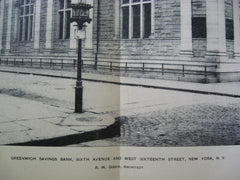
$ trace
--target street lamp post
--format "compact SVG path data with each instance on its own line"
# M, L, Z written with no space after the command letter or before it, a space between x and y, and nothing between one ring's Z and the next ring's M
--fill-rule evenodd
M77 69L77 78L75 92L75 112L78 113L82 113L83 111L83 95L82 76L82 71L81 73L82 67L82 50L81 52L82 44L82 37L78 37L78 50ZM93 7L89 4L84 3L80 2L82 3L72 4L71 3L72 11L72 15L70 19L71 22L76 22L78 27L78 30L82 31L84 23L88 22L89 24L91 21L91 19L89 17L89 10Z

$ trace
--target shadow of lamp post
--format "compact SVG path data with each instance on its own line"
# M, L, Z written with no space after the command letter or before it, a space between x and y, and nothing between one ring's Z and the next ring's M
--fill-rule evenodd
M75 92L75 112L78 113L82 113L83 111L83 95L82 76L82 50L81 52L82 44L82 40L84 31L83 30L84 23L88 22L89 24L91 21L91 19L89 17L89 10L93 7L89 4L87 4L82 1L84 0L80 0L80 2L75 4L71 4L72 11L72 15L70 19L70 22L75 22L77 23L78 31L76 35L76 37L78 40L78 51L77 70L77 78Z

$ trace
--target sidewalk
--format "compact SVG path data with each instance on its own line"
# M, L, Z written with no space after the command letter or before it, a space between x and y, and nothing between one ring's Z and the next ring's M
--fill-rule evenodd
M82 73L83 80L87 80L105 82L113 82L117 84L133 86L140 86L150 88L154 88L172 90L190 92L204 94L211 94L225 96L236 97L240 97L240 82L213 83L207 84L203 84L190 82L176 81L157 79L138 78L130 77L122 77L99 74L87 73ZM67 71L44 69L40 69L24 68L18 67L0 66L0 71L16 71L22 73L29 73L41 75L45 75L45 74L64 77L67 78L76 78L76 72L72 71Z
M5 112L1 114L0 123L0 144L24 145L58 146L76 144L94 140L114 137L120 134L120 122L115 120L116 116L106 113L99 112L95 109L91 110L91 112L85 112L82 114L73 113L72 109L67 109L60 107L54 107L42 102L6 95L0 93L1 102L0 105L1 112ZM114 83L123 85L132 86L164 89L178 91L191 92L203 94L212 94L225 96L240 97L240 82L206 84L204 84L154 79L149 79L126 77L121 77L99 74L83 73L83 79L91 81ZM72 71L64 71L45 69L37 69L1 66L0 67L0 71L7 72L16 72L29 74L48 75L60 76L72 79L76 77L76 72ZM134 104L133 104L134 108L140 108ZM130 103L127 108L131 107Z
M1 125L0 128L0 144L21 145L25 145L58 146L74 144L90 141L98 139L102 139L115 136L119 134L119 126L117 121L116 123L114 118L107 114L97 114L89 112L85 112L81 114L74 113L69 110L64 110L60 108L51 106L43 103L26 99L0 94L1 101L5 103L0 103L1 112L2 112L0 120ZM32 113L25 113L30 112Z

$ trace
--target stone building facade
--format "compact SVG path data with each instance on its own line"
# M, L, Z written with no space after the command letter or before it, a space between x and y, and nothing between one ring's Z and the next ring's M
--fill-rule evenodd
M83 42L83 59L88 60L93 63L104 61L111 61L129 63L144 63L153 65L156 64L169 64L181 69L184 65L194 71L195 67L204 67L209 66L217 74L208 82L240 81L240 21L239 0L85 0L85 2L94 5L89 14L93 21L85 28L86 38ZM75 24L69 21L71 14L70 4L78 2L77 0L0 0L0 47L1 57L13 56L77 58L77 43L74 37ZM191 80L185 76L179 79ZM195 81L202 80L200 76Z

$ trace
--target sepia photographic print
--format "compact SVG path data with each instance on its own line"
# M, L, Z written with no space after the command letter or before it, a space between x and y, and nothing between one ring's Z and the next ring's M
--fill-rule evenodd
M240 141L240 0L234 0L0 0L0 142L1 148L12 147L62 147L72 149L79 149L85 152L84 148L105 148L110 147L118 149L131 147L142 153L142 148L205 147L239 147ZM186 159L179 157L170 157L167 161L185 161ZM227 157L207 157L203 156L202 160L223 159ZM133 165L125 169L144 169L143 166ZM124 168L125 166L115 165L111 168ZM21 157L20 156L11 156L13 161ZM166 159L157 157L156 161ZM130 157L124 160L136 160ZM231 175L237 175L233 169ZM142 161L151 160L143 157ZM239 179L235 176L229 179ZM101 166L93 166L98 169Z

